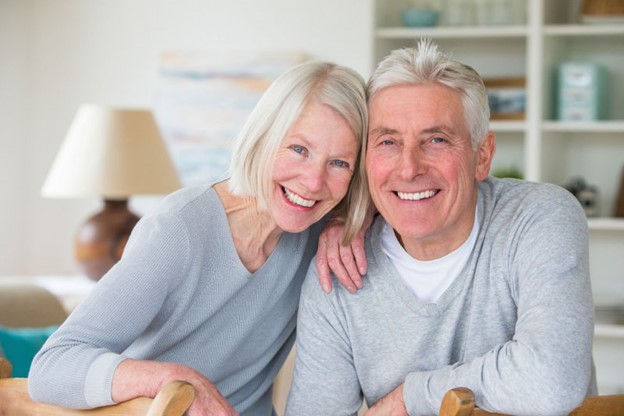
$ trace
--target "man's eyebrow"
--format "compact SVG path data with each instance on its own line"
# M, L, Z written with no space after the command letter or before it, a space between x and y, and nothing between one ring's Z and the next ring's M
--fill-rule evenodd
M437 126L433 126L422 131L425 133L453 133L453 129L447 126L441 125Z
M448 126L442 125L433 126L422 131L421 133L427 134L436 133L443 133L447 134L454 135L454 129ZM386 134L398 134L398 130L390 128L384 127L378 127L369 131L369 135L373 135L378 136Z
M377 127L379 128L372 129L369 133L369 135L377 135L392 134L396 134L398 131L395 129L388 128L384 127Z

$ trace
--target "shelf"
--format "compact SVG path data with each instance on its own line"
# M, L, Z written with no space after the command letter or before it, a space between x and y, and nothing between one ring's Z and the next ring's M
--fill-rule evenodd
M624 35L624 25L597 25L575 24L568 24L566 25L548 25L543 28L544 35L555 36L569 36L573 37L586 36L619 36Z
M469 38L473 39L478 38L519 38L526 37L529 33L526 26L467 26L457 27L447 26L449 27L439 26L441 27L424 28L390 27L379 28L374 32L377 39L409 39L422 37L439 38L453 38L462 39Z
M542 124L542 130L546 132L590 132L613 133L624 133L624 121L614 120L608 120L604 121L584 122L551 121L544 121Z
M624 339L624 325L604 324L599 323L595 324L594 333L594 337L607 338L619 338Z
M490 122L490 130L497 132L525 132L527 127L526 121L508 121L496 120Z
M595 337L612 338L619 338L624 339L624 306L622 306L618 303L611 302L609 306L600 306L602 303L595 301Z
M589 230L594 231L624 231L624 218L608 218L592 218L588 219L588 224Z

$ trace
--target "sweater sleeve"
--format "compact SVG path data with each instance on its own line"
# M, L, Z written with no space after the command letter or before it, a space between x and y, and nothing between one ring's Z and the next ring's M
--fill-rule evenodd
M404 399L410 415L432 414L438 411L444 393L451 388L462 386L470 388L475 393L477 405L485 409L515 415L543 415L566 414L580 403L588 392L592 370L593 308L588 266L588 238L586 218L581 208L568 192L554 190L555 196L529 210L511 223L508 230L506 251L492 251L491 256L507 254L508 262L505 270L490 269L489 273L501 273L500 278L508 280L512 295L516 301L518 315L513 338L504 344L495 346L482 356L432 371L420 371L407 375L404 387ZM496 317L484 316L483 325L496 324Z
M161 309L169 293L184 274L189 252L189 241L184 224L171 214L142 218L136 226L120 261L99 281L91 295L81 303L65 322L49 339L33 360L29 376L29 391L34 400L74 408L88 408L114 404L111 397L112 377L117 366L125 357L123 351L143 333Z
M296 346L296 360L293 381L287 402L286 415L306 416L327 415L341 416L355 415L360 407L363 399L352 356L350 343L345 323L336 312L330 300L341 289L336 286L330 294L326 294L320 289L314 258L310 265L302 290L298 315Z

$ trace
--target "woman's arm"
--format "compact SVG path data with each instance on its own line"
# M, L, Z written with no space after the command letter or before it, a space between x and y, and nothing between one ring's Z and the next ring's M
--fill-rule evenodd
M162 362L127 359L119 364L114 374L112 386L112 399L116 402L123 402L138 397L155 397L162 387L170 381L179 380L189 382L195 389L196 394L193 403L186 413L189 416L234 416L239 415L228 401L224 398L212 382L198 372L184 365Z

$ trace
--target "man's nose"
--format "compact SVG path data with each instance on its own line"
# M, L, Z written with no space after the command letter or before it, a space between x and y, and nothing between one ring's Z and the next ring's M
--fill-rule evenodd
M425 171L425 167L426 163L424 159L424 155L416 148L405 148L402 153L400 161L400 165L398 167L399 173L403 179L411 179L421 174Z

